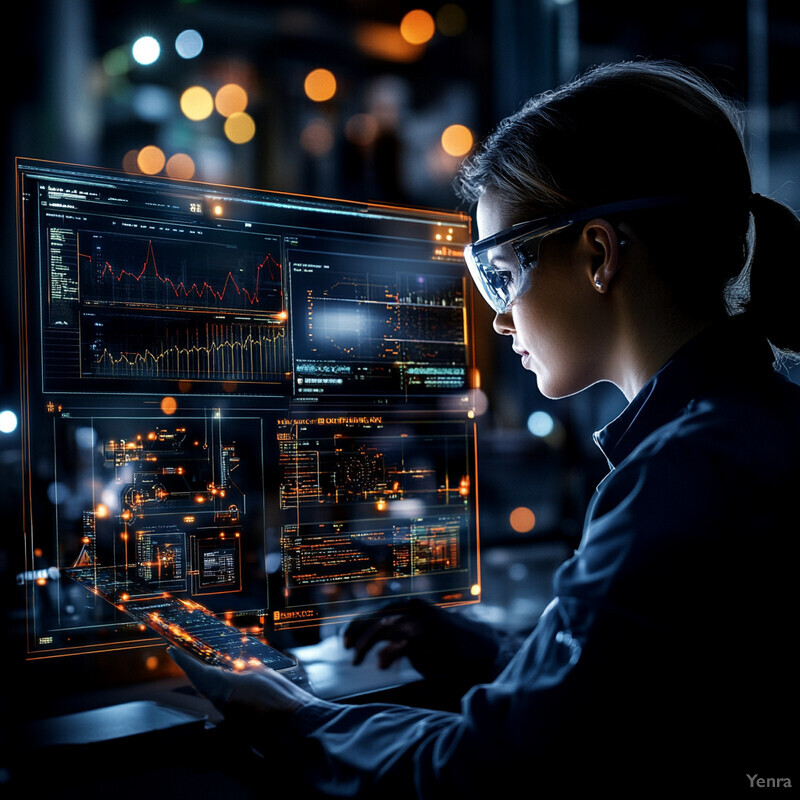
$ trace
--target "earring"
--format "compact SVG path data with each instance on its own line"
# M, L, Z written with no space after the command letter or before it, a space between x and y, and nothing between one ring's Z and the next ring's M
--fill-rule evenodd
M594 282L596 287L599 289L603 289L603 285L600 279L598 278L596 278Z

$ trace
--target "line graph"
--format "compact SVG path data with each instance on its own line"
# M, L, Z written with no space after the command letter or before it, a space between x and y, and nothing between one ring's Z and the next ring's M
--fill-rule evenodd
M242 234L214 240L139 236L113 233L83 233L79 238L80 288L82 301L93 304L157 308L226 311L275 312L283 309L282 266L272 253L279 252L279 242L275 239Z
M285 322L279 318L257 322L239 322L232 318L210 318L192 322L158 316L94 315L84 317L83 333L82 374L89 377L279 382L286 381L288 354Z

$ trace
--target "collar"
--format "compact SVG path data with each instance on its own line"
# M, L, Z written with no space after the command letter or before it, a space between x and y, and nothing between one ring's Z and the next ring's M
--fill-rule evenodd
M766 339L754 333L745 317L731 317L706 329L680 348L645 385L618 417L593 435L594 440L605 456L612 469L628 456L651 432L674 419L699 395L707 391L747 379L766 370L773 372L774 353Z

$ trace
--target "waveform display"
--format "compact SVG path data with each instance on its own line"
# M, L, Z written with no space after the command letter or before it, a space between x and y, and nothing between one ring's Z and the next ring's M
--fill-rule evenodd
M238 320L230 315L201 316L188 318L174 315L109 313L93 310L82 313L81 363L83 376L89 377L276 382L285 382L289 364L285 321L278 315L271 319L262 317L246 321Z
M279 247L278 240L260 241L267 252L258 253L246 235L225 243L170 238L146 238L138 236L102 233L82 233L79 242L81 300L86 303L155 308L276 313L283 310L282 267L270 251Z

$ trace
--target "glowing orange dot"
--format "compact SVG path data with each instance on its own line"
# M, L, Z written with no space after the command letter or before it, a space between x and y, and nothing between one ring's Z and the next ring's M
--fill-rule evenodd
M235 113L245 111L248 104L248 96L246 91L242 87L237 84L231 83L223 86L218 90L215 96L215 105L217 112L223 116L228 117Z
M95 509L95 515L99 518L106 518L109 514L109 509L105 504L99 503Z
M167 396L162 399L161 404L161 409L164 414L170 415L174 414L177 409L177 402L175 398L170 396Z
M403 38L411 44L423 44L429 41L433 36L435 32L435 23L433 17L426 11L422 9L415 9L407 13L403 18L400 25L400 32Z
M172 178L188 180L194 176L195 170L195 164L191 157L182 153L177 153L170 157L166 164L166 174Z
M509 517L510 524L513 530L519 533L526 533L532 530L535 525L535 516L532 510L526 507L517 507L511 513Z
M149 656L145 662L145 666L147 670L152 671L156 670L159 662L157 657L153 656Z
M194 86L185 90L181 96L180 101L180 107L185 116L191 120L196 121L202 120L208 118L214 110L214 100L210 92L203 87L198 86Z
M234 144L243 144L249 142L254 138L256 129L255 122L247 112L242 111L235 112L228 116L224 124L224 131L227 138Z
M447 127L443 132L441 136L441 143L443 148L448 155L458 157L466 155L472 148L474 141L472 133L466 126L459 124L455 124Z
M158 173L164 168L166 161L165 155L161 149L154 145L148 145L140 150L137 157L137 164L140 170L145 174L154 175Z
M331 71L323 68L318 68L310 72L306 77L304 83L304 90L308 98L316 102L323 102L329 100L335 95L337 87L336 79Z

